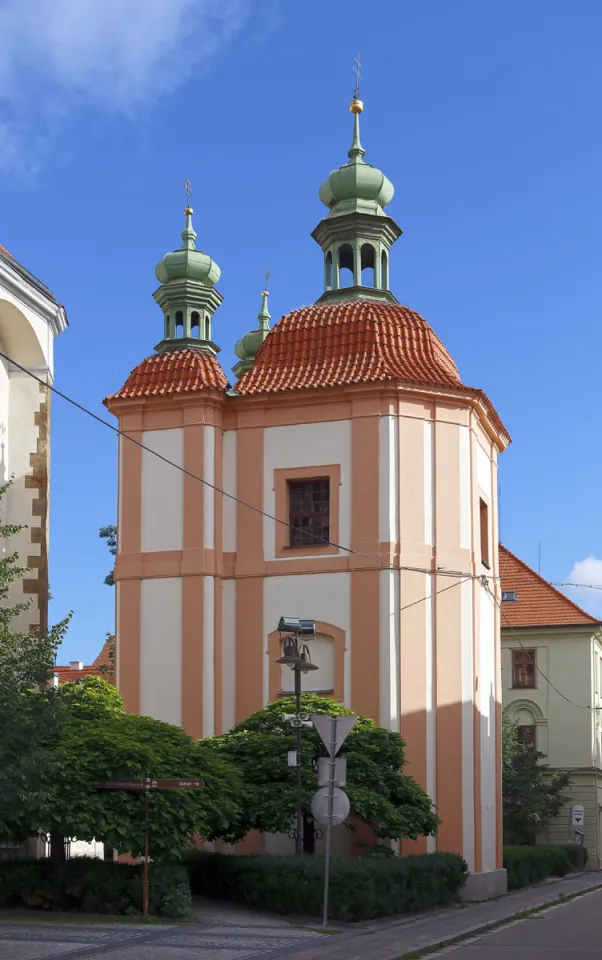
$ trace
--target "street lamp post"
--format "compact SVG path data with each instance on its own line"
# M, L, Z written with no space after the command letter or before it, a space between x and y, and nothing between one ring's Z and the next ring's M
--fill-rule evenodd
M295 730L296 764L296 810L295 855L303 855L302 775L301 758L301 728L305 725L311 725L311 721L301 716L301 694L302 688L301 675L319 668L312 663L307 643L302 642L302 638L315 636L315 621L281 617L278 626L282 642L282 656L277 660L277 664L288 665L294 673L295 715L289 719Z

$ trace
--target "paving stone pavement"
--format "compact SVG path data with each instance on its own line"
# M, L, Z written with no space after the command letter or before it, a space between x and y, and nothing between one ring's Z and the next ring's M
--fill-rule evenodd
M575 894L595 886L602 888L602 873L584 873L545 885L511 894L494 901L378 922L362 927L348 928L336 935L323 935L316 929L222 904L206 901L195 909L196 922L180 926L168 925L141 926L120 924L0 923L0 960L152 960L281 960L393 960L412 950L420 950L455 936L468 935L487 924L510 919L515 913L550 902L562 894ZM473 940L476 952L465 955L477 958L481 943L494 946L489 936ZM486 956L493 960L499 955L488 950Z

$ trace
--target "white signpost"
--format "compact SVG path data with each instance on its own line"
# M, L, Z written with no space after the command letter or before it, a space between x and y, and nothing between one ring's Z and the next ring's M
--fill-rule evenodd
M321 715L312 715L312 721L328 752L328 758L324 758L325 764L319 761L319 778L322 785L326 765L328 769L328 786L321 786L312 799L312 812L316 820L326 825L326 845L323 920L323 927L326 931L328 925L329 885L332 836L332 826L342 824L349 814L350 806L348 797L336 784L338 780L346 783L346 761L341 759L337 760L336 756L352 728L357 721L358 717Z
M572 825L576 827L580 827L584 825L584 817L585 813L584 806L579 804L577 804L572 807Z

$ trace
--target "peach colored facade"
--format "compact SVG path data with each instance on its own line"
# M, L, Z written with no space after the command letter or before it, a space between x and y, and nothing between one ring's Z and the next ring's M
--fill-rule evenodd
M313 656L321 669L311 676L314 689L330 691L351 708L400 733L407 742L408 770L427 790L443 823L437 837L403 844L403 852L440 849L461 852L474 873L501 868L499 611L490 593L474 576L497 577L497 455L505 446L484 406L471 393L388 383L321 390L319 395L254 397L209 393L109 401L123 432L208 482L205 486L121 437L120 441L117 583L117 682L129 710L181 725L196 738L223 732L279 694L286 680L275 663L277 648L275 629L281 614L317 619L320 640ZM214 485L269 514L284 519L283 483L303 475L331 477L331 538L356 554L332 546L290 548L273 520L213 490ZM481 564L480 502L488 506L490 567ZM490 588L497 599L497 580L490 579Z
M312 234L324 254L324 292L315 304L292 311L270 329L265 290L257 326L237 342L233 389L219 363L211 330L223 296L214 288L221 271L208 255L196 249L191 207L186 207L182 246L166 255L154 271L160 285L153 295L164 314L164 338L106 403L120 423L117 567L115 571L117 683L129 709L183 726L195 738L222 733L290 688L290 673L277 664L279 616L307 618L318 622L311 658L320 669L305 677L304 688L331 695L403 736L407 746L408 770L426 789L442 822L437 836L402 844L402 852L444 850L463 854L473 875L471 897L503 892L501 808L501 712L497 500L497 458L510 440L486 394L463 384L454 361L424 319L397 300L389 287L389 251L403 231L385 211L395 191L383 173L365 161L358 123L364 104L352 100L353 138L348 161L322 184L319 196L328 211ZM319 481L321 509L329 509L327 542L298 547L288 529L290 484ZM245 849L283 850L282 838L246 837Z

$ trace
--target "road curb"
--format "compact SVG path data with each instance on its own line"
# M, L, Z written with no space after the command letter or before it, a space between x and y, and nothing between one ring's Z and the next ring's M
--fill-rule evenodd
M462 943L475 937L481 936L517 921L537 914L553 906L566 903L596 891L602 889L602 879L597 883L593 884L589 887L568 893L563 893L536 906L517 911L504 918L474 927L459 934L428 943L399 955L391 960L419 960L437 951Z

